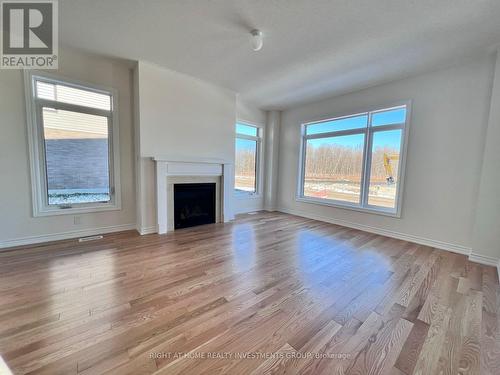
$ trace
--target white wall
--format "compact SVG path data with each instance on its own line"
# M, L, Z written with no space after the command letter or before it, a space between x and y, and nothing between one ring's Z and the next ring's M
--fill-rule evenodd
M253 124L262 126L264 130L263 133L263 141L261 145L261 152L259 184L260 193L255 196L248 196L241 194L235 194L234 205L234 211L236 214L262 210L264 207L264 195L265 175L264 171L266 164L265 162L267 157L266 152L266 111L261 110L256 106L237 97L237 101L236 116L237 120Z
M234 160L234 124L236 117L236 93L218 87L195 78L147 63L139 62L140 147L141 157L162 156L213 158L219 158L230 161Z
M132 111L131 98L131 70L125 62L94 56L64 48L60 49L59 70L50 72L66 77L100 85L112 87L118 90L119 108L121 181L122 193L122 210L87 214L79 214L81 221L79 225L74 225L74 215L66 215L32 218L31 190L27 138L23 75L20 70L0 70L0 126L2 133L0 140L0 172L2 183L0 199L0 247L79 236L97 232L130 229L134 227L135 219L135 202Z
M255 105L247 101L242 100L241 98L237 97L236 103L237 107L236 112L237 120L251 123L263 126L266 124L266 118L267 112L262 110Z
M288 110L282 114L280 142L278 205L280 210L336 222L406 238L457 251L468 252L472 246L472 231L478 191L486 130L494 64L494 58L490 56L447 69L390 83ZM375 106L382 106L406 99L412 99L411 124L409 138L405 186L401 218L397 218L299 202L295 201L300 139L300 124L308 120L331 117L341 114L353 113Z
M495 74L493 84L489 117L486 139L483 157L483 162L478 199L474 234L472 247L474 255L484 257L483 261L493 263L496 259L500 270L500 232L500 149L499 145L500 137L500 59L497 52Z
M155 199L155 178L154 163L150 157L160 157L176 159L216 158L234 163L234 126L236 119L236 93L186 75L141 61L135 69L136 95L136 118L138 129L138 182L138 228L141 233L155 232L156 222Z

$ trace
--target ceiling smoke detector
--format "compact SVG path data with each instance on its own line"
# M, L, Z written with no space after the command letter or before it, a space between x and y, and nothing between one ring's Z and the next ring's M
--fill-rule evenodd
M263 45L263 34L260 30L256 29L255 29L250 32L251 36L251 44L254 51L258 51L262 49Z

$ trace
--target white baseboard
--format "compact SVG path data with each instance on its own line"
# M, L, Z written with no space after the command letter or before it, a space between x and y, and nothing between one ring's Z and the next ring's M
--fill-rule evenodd
M499 260L496 258L479 254L472 252L469 256L469 260L473 262L485 265L493 266L495 267L499 266Z
M0 249L18 246L29 245L48 242L83 237L110 233L136 229L136 224L124 224L120 225L110 226L98 228L79 230L37 236L33 236L0 241Z
M270 207L266 206L265 208L264 206L264 210L270 212L274 212L278 211L276 207Z
M242 208L237 210L236 209L234 213L235 215L246 214L252 212L261 211L262 209L263 208L258 208L246 207L248 208Z
M355 223L348 221L309 213L297 210L292 210L284 208L278 208L278 211L307 218L326 222L363 231L398 239L423 245L449 251L452 252L465 255L470 255L472 250L471 248L464 246L440 241L418 236L398 232L361 224Z
M137 228L137 232L138 231L140 235L144 235L157 233L157 228L156 226L153 226L149 227L141 227Z
M259 198L259 200L254 199L254 201L251 200L254 198L250 198L246 201L240 198L239 201L234 204L234 206L233 210L235 215L247 213L257 211L259 211L263 209L263 205Z

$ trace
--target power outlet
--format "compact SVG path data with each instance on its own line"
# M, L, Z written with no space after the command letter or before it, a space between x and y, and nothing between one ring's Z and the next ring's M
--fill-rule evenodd
M74 225L80 225L81 223L81 216L74 216Z

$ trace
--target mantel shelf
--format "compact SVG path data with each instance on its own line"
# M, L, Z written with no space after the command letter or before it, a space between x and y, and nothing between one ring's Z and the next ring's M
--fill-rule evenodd
M230 161L222 159L214 158L203 158L181 157L176 157L158 156L154 156L150 157L156 162L177 163L193 163L216 164L233 164Z

